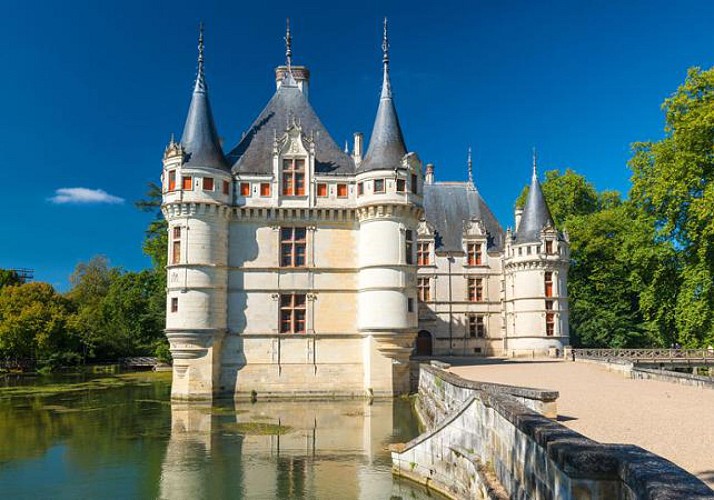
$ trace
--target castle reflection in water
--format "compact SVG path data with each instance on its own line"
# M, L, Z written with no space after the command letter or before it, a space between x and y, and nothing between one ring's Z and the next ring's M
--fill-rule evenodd
M363 400L237 403L226 406L211 407L181 403L171 405L171 433L161 471L160 497L166 499L229 498L335 498L358 499L399 498L434 498L418 490L416 486L395 481L391 475L391 460L387 448L390 443L406 441L417 434L416 422L407 401L377 401L372 404Z

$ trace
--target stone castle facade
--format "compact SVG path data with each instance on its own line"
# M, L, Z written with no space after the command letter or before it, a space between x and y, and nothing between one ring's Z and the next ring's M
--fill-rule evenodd
M168 143L163 160L163 212L169 226L166 332L174 359L173 398L205 399L220 394L240 396L391 396L408 392L410 359L422 355L532 355L568 345L567 275L569 254L567 238L556 231L534 170L526 205L516 216L516 231L503 231L472 181L464 182L435 182L433 165L424 166L416 153L407 150L392 95L385 24L382 90L369 146L365 149L362 134L356 133L352 152L339 149L308 101L309 71L305 66L292 66L289 33L286 65L276 68L276 92L236 147L224 153L213 119L204 71L202 33L199 42L199 69L182 138Z

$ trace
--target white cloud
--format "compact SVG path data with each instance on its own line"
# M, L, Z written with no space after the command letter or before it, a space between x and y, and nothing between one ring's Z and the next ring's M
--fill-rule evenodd
M55 191L55 195L48 200L56 204L95 204L99 203L114 204L122 204L125 200L119 197L111 195L100 189L91 189L79 187L73 188L60 188Z

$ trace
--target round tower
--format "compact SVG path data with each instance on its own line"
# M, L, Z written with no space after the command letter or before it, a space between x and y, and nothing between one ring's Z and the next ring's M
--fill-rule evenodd
M203 65L203 30L201 29L199 40L198 72L181 142L170 141L163 158L163 196L162 211L168 223L167 303L166 330L173 358L172 398L210 398L216 393L220 362L220 347L227 328L227 273L228 225L232 191L231 172L223 153L212 115Z
M364 338L364 385L370 394L390 396L409 392L409 360L416 335L418 318L416 284L416 229L422 213L422 185L421 164L416 154L407 152L392 96L389 74L387 27L385 18L383 48L383 82L380 100L368 150L357 170L357 210L359 226L358 267L358 329Z
M567 275L569 264L569 244L566 236L556 230L536 173L536 158L534 152L532 177L526 202L522 211L517 211L515 234L509 230L506 239L504 263L506 306L506 337L504 341L504 351L510 356L528 356L550 354L562 351L564 346L569 345L569 317L567 287Z

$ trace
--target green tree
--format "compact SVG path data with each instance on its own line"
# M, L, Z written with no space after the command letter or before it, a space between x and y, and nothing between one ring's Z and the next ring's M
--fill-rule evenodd
M33 359L43 361L57 358L68 353L76 352L78 342L75 334L76 328L76 320L74 308L71 301L57 292L47 283L36 282L15 286L4 287L0 291L0 354L4 357L14 359Z
M714 210L714 69L703 71L698 68L691 68L685 81L671 97L665 100L663 107L665 114L665 138L659 141L636 143L630 166L633 172L630 198L640 212L653 218L657 228L657 237L671 242L677 250L679 271L679 288L675 302L675 324L679 342L686 347L702 346L714 343L714 218L712 214Z
M143 245L144 253L151 257L153 265L153 271L155 284L153 288L153 295L150 301L152 314L156 316L156 320L163 328L166 311L166 272L168 245L168 225L161 212L162 196L161 186L154 183L149 183L146 198L135 203L136 207L145 212L151 212L155 214L155 218L151 221L146 231L146 235ZM162 361L170 361L169 345L166 336L162 335L154 341L154 354Z
M155 215L154 219L150 222L145 234L146 235L143 243L143 250L145 254L151 257L154 269L163 271L167 263L168 233L168 225L162 214L160 209L162 202L162 191L160 186L150 181L147 188L146 198L135 202L135 206L143 212L152 213Z
M6 286L19 285L24 283L23 279L20 276L16 271L12 270L0 269L0 289Z
M95 256L86 263L79 263L70 277L72 288L67 295L76 305L78 309L77 322L79 335L82 345L82 359L97 357L104 358L106 354L96 349L103 344L104 328L102 318L102 304L109 291L112 281L119 276L120 270L110 268L108 259L104 256Z
M102 342L101 347L106 356L113 358L141 355L153 355L158 345L166 340L163 333L164 319L164 305L165 297L162 282L155 271L145 270L140 272L129 272L121 274L112 280L106 296L102 302L101 311Z

